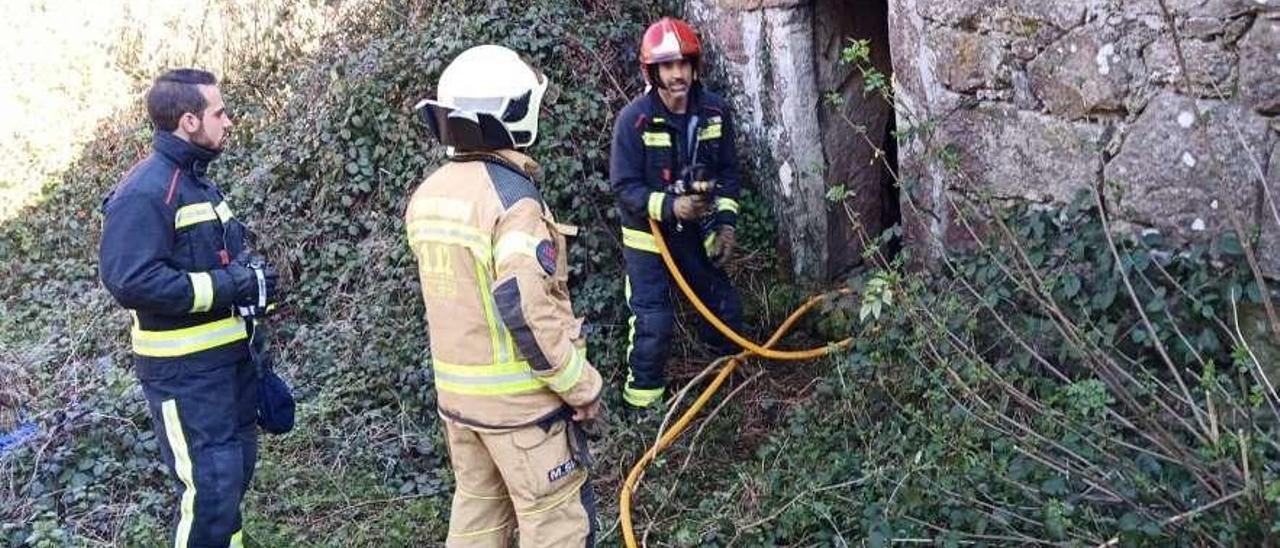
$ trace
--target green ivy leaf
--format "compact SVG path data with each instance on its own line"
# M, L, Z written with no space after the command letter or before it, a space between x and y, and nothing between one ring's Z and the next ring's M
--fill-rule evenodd
M1072 273L1067 273L1061 280L1061 290L1062 294L1065 298L1070 299L1074 297L1078 294L1081 287L1081 281L1079 277Z
M1049 495L1060 496L1068 493L1068 489L1066 481L1062 478L1056 476L1042 482L1041 487L1041 491Z
M1091 307L1096 310L1103 311L1111 307L1117 294L1117 287L1113 284L1109 284L1108 286L1100 290L1094 292L1093 296L1090 300Z

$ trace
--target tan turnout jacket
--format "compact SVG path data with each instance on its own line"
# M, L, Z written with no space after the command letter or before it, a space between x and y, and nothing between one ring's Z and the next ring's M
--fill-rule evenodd
M539 168L531 158L510 149L494 153L460 154L428 177L414 192L406 212L407 237L417 258L430 338L431 359L441 416L472 427L503 429L533 424L569 406L583 406L598 399L603 384L600 375L587 359L581 320L573 316L568 290L566 235L573 235L573 229L557 224L532 181Z

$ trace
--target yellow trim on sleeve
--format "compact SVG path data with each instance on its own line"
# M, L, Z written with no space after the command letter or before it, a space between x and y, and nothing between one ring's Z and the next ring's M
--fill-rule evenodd
M657 221L662 222L663 206L665 198L665 193L661 192L653 192L649 195L647 207L649 217Z
M188 274L192 285L193 295L193 304L190 312L194 313L205 312L211 308L214 296L214 292L212 278L210 274L206 272L194 272Z

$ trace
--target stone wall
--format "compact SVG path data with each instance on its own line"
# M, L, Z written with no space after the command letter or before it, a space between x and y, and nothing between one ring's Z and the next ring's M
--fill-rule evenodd
M962 245L968 234L954 225L948 198L970 193L1051 203L1069 201L1080 191L1100 189L1107 208L1122 229L1155 229L1175 241L1205 238L1238 225L1264 231L1258 255L1269 274L1280 274L1280 215L1268 196L1280 190L1280 6L1280 0L889 0L890 30L899 124L933 129L903 146L901 161L915 209L904 207L910 244L936 254L948 246Z
M698 28L707 51L708 69L720 73L717 91L730 99L744 141L740 154L748 170L767 195L777 217L785 256L796 274L809 278L820 277L827 261L827 223L822 176L825 163L818 118L819 93L814 73L812 8L805 0L692 0L688 19Z
M1157 229L1173 241L1206 238L1232 226L1233 216L1245 228L1261 227L1263 243L1258 253L1270 274L1280 274L1280 208L1268 199L1280 187L1280 0L690 0L687 16L700 28L724 92L733 101L746 136L749 165L778 215L784 248L796 274L813 279L838 274L856 261L861 248L841 208L832 208L823 197L829 186L842 183L856 193L850 203L863 227L873 234L889 224L882 207L889 199L872 156L874 140L886 131L891 113L882 102L862 97L858 72L835 62L845 37L869 38L880 70L894 74L898 129L918 136L900 145L900 173L907 189L902 209L908 244L927 256L965 242L968 233L955 224L948 199L964 193L1048 203L1068 201L1079 192L1100 189L1106 206L1122 229ZM832 92L845 99L839 106L823 101Z
M794 273L804 279L821 280L844 271L860 259L860 241L844 208L831 205L826 198L828 188L839 183L855 193L849 201L861 227L873 237L894 219L886 219L882 205L895 196L885 196L882 167L873 161L876 148L880 148L893 117L891 105L879 97L863 97L861 73L837 62L848 37L859 37L887 44L874 50L874 61L886 74L890 69L886 0L691 0L687 16L700 30L717 90L731 99L745 140L743 157L753 177L772 204L783 246L782 254ZM832 93L842 98L837 103L825 100Z

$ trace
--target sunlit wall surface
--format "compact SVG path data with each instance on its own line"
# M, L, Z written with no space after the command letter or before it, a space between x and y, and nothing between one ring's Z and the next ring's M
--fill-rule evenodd
M177 66L199 66L226 78L255 48L272 47L284 41L314 47L343 2L307 0L4 0L0 16L0 221L11 217L24 205L38 201L43 185L57 179L77 156L82 144L99 133L99 124L116 110L137 104L150 80L162 69Z

